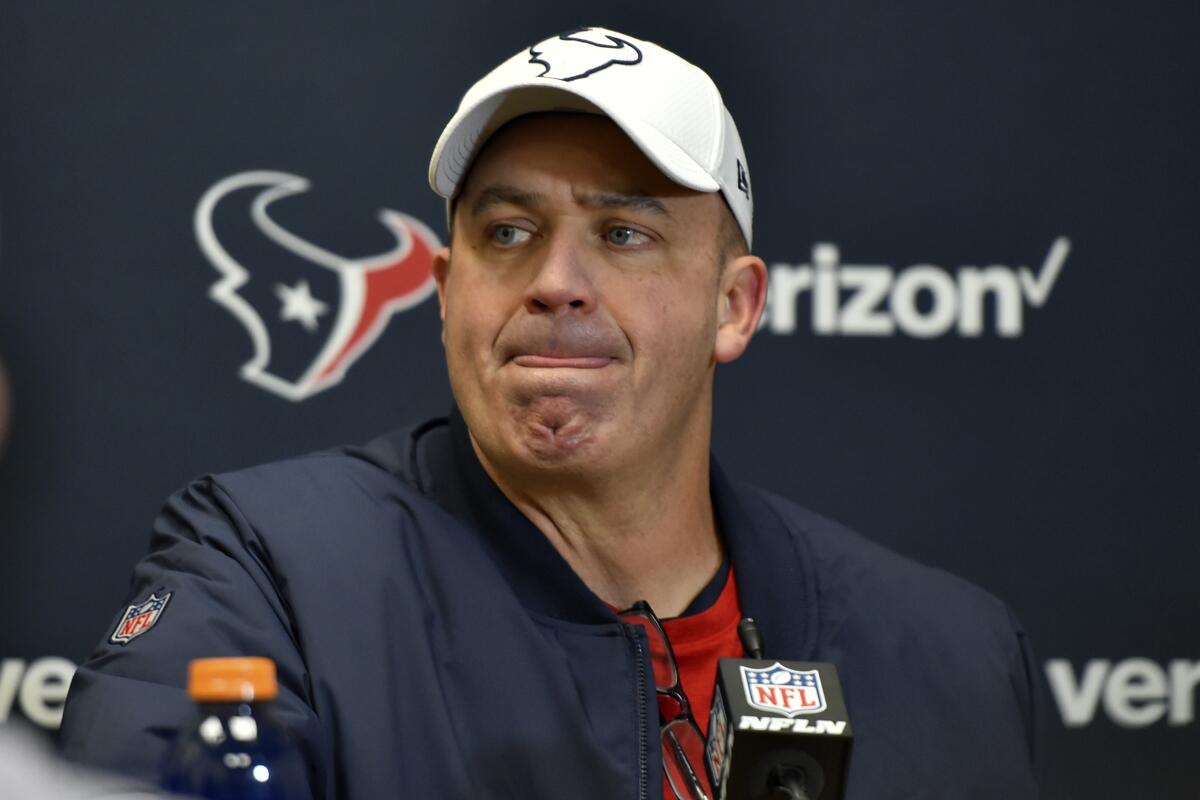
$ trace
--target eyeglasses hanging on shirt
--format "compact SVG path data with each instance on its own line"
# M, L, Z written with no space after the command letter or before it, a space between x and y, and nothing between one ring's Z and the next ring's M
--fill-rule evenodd
M646 601L638 601L629 609L618 613L622 621L641 625L647 633L660 714L660 734L664 772L677 800L711 800L713 794L704 759L705 740L695 720L688 700L682 689L677 663L669 640L660 622Z

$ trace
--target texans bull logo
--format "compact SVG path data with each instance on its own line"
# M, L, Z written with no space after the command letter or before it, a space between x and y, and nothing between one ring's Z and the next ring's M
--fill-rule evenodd
M227 177L210 188L199 201L194 218L195 233L202 251L223 277L209 289L209 297L234 315L250 334L254 356L239 369L242 379L289 400L299 401L338 383L352 364L366 352L382 332L391 316L423 301L435 290L431 257L440 244L436 235L416 218L384 208L377 217L395 240L393 249L366 258L348 258L329 251L286 230L269 216L269 207L278 200L307 191L308 180L283 172L253 171Z
M640 49L625 39L593 29L585 28L546 39L530 47L530 63L542 65L543 71L537 76L567 81L581 79L613 65L631 66L641 62L642 54Z

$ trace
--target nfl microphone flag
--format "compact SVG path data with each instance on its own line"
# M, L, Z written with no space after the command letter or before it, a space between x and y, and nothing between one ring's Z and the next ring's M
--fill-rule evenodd
M835 800L843 795L853 735L834 664L818 662L786 662L757 659L723 659L719 661L705 754L717 798L768 798L783 778L801 783L811 800Z

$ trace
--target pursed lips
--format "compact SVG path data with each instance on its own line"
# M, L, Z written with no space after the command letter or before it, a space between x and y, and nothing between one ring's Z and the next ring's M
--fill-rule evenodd
M631 349L620 329L599 314L580 316L562 316L552 319L545 316L518 316L501 331L492 347L503 363L528 370L599 370L625 360Z
M586 356L582 355L562 356L535 354L523 354L515 356L512 360L518 366L529 368L561 368L584 369L596 369L604 367L611 363L614 359L607 356Z

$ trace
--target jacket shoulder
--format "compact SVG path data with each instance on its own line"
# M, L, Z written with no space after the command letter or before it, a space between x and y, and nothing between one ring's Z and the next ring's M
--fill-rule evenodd
M858 607L866 606L871 613L887 618L898 615L900 620L925 625L940 623L952 625L957 621L976 627L985 619L1009 632L1011 620L1005 604L989 592L952 573L905 556L837 522L765 490L751 488L779 517L791 535L799 541L812 560L825 623L834 623Z
M292 500L302 500L306 489L319 488L321 499L327 500L330 493L345 492L368 493L411 490L419 493L420 477L414 461L415 438L423 426L393 430L364 445L338 447L207 476L201 482L210 482L243 499L252 494L267 500L283 494Z
M944 775L952 786L956 774L966 787L980 775L998 775L998 786L1013 786L1006 796L1035 796L1033 772L1039 759L1046 704L1026 634L1004 603L992 594L955 575L901 555L833 521L778 496L754 488L762 502L773 510L810 563L818 631L813 658L836 663L849 701L857 703L856 736L861 735L864 762L872 743L886 741L887 732L917 726L945 749ZM867 795L886 795L886 781Z
M211 496L232 514L244 518L260 531L285 530L300 536L304 531L359 530L375 528L382 519L428 512L432 502L423 490L421 471L415 460L416 441L428 424L394 430L360 446L345 446L208 476L193 482L182 494L197 493Z

